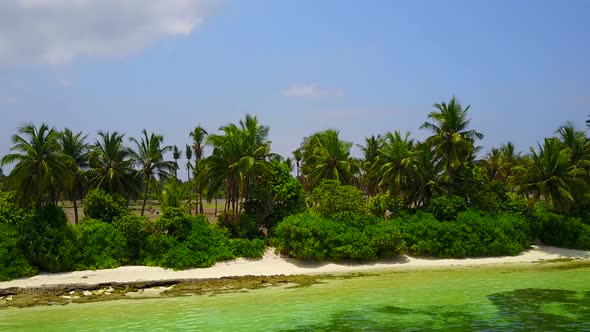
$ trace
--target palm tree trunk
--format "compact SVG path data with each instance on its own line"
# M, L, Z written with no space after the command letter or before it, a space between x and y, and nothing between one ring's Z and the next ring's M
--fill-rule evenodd
M218 205L217 195L215 195L215 205L214 216L217 217L218 209L217 203Z
M203 192L199 191L199 211L202 215L204 212L204 210L202 200L202 193Z
M78 210L76 197L74 197L73 201L74 213L75 219L75 223L73 224L77 225L78 223L79 218L78 215Z
M144 192L143 204L142 205L141 216L144 216L144 212L147 200L148 190L148 180L146 179L145 187Z

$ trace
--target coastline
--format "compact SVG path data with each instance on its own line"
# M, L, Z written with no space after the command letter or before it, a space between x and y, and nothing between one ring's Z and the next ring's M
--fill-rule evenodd
M414 271L438 269L505 266L534 266L539 263L568 264L575 262L590 264L590 251L574 250L543 246L532 246L532 248L516 256L454 259L416 258L403 255L399 259L366 263L348 263L308 262L279 256L271 249L267 250L263 258L258 260L242 259L218 263L212 267L176 271L157 267L135 266L125 266L113 269L77 271L64 273L42 274L33 277L17 279L0 283L0 308L79 303L128 299L164 297L238 291L272 286L303 287L322 282L327 279L356 277L374 273L389 273L399 271Z
M158 267L136 266L124 266L113 269L76 271L70 272L40 274L32 277L0 282L0 289L15 288L27 288L47 286L82 284L95 285L109 283L126 283L149 282L169 280L181 280L214 279L228 277L292 275L311 275L356 272L367 272L373 270L390 270L459 267L460 266L478 266L520 263L532 263L555 260L590 260L590 251L576 250L544 246L532 246L532 248L516 256L451 259L425 258L416 258L404 255L397 259L367 263L350 263L310 262L281 257L271 249L266 252L263 258L257 260L240 258L232 261L220 262L209 268L199 268L177 271Z

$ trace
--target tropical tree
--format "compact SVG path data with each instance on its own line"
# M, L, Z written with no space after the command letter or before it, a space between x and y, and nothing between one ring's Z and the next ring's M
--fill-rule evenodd
M227 209L231 208L233 218L237 216L239 201L248 198L248 191L252 177L262 173L267 167L270 150L270 142L267 138L269 131L268 127L259 125L257 118L247 115L244 121L240 121L239 126L232 124L227 125L220 128L222 134L208 135L207 142L213 146L213 154L206 159L204 168L210 188L209 192L215 192L225 184Z
M193 141L192 147L194 154L195 162L193 166L194 175L194 179L200 178L198 172L201 168L199 166L200 161L203 159L203 155L205 143L208 133L201 125L197 125L189 135ZM203 205L202 201L203 191L198 188L202 188L197 181L195 183L195 188L198 195L199 195L199 199L196 204L196 209L197 213L204 213Z
M179 166L178 161L181 157L182 152L183 151L179 150L178 146L174 145L172 149L172 151L174 162L174 175L177 179L178 178L178 174L177 172L180 167Z
M132 150L124 145L123 140L125 134L120 134L116 131L111 133L107 132L99 131L97 140L90 153L90 161L89 180L91 188L100 188L110 194L119 194L128 197L132 194L136 193L139 186L137 179L137 173L133 168L134 163Z
M374 163L375 173L379 174L380 180L377 186L394 195L399 195L407 191L408 187L408 183L413 172L413 157L414 141L410 137L410 133L406 132L403 136L398 130L393 133L387 133L384 138L384 142L378 150L378 155Z
M518 184L517 188L518 192L528 196L531 206L541 199L549 203L553 210L564 213L568 211L574 200L572 192L571 185L580 180L576 180L577 170L570 167L571 152L562 148L560 142L555 138L545 138L543 145L538 145L538 151L532 148L529 158L525 158L522 165L516 168L517 175L516 179Z
M185 156L187 160L186 166L187 174L187 183L191 184L191 171L193 171L192 162L191 164L192 158L192 152L193 152L192 148L188 145L186 145L185 154ZM192 214L192 205L191 200L192 196L189 191L187 199L188 199L188 210L189 214Z
M322 132L318 132L307 138L305 138L300 148L302 152L303 161L302 168L302 172L308 179L312 188L320 184L323 179L328 179L337 180L343 184L347 184L351 183L352 174L351 170L350 151L353 143L340 140L338 130L329 129Z
M165 153L173 149L171 146L162 146L164 137L154 133L148 134L144 128L140 141L132 137L129 140L135 144L136 150L132 150L130 154L140 168L140 172L143 174L144 180L143 201L141 211L141 215L143 217L149 189L149 185L156 176L160 179L164 179L177 169L177 162L165 161L164 156Z
M470 121L467 116L470 105L463 109L458 101L453 97L448 104L444 103L439 104L435 102L434 106L437 110L429 113L428 118L431 122L427 121L419 128L431 131L434 134L428 138L426 142L432 146L438 162L443 168L446 174L447 179L451 186L449 193L450 195L453 182L458 175L459 170L463 167L465 163L469 163L473 160L476 149L474 145L475 141L483 138L484 135L474 130L468 129Z
M377 171L377 167L375 167L375 163L379 155L379 151L383 144L383 139L380 135L376 136L372 135L371 137L365 137L365 145L357 145L363 153L364 158L362 163L363 179L362 183L364 188L367 195L372 196L377 192L377 188L379 181Z
M58 135L58 139L63 153L70 158L67 164L68 169L72 176L72 180L67 188L68 197L72 200L74 209L75 222L77 225L79 218L77 200L82 198L84 185L86 184L87 178L85 171L89 168L89 146L85 141L88 135L85 135L81 132L75 133L71 130L67 128Z
M67 164L71 162L69 157L61 153L61 149L58 140L58 132L44 123L38 128L34 125L29 123L22 126L18 129L18 134L12 135L12 141L14 145L10 150L14 152L4 156L1 161L2 166L16 163L7 180L7 184L16 190L26 198L32 198L35 204L41 204L45 198L55 202L58 198L58 184L69 184L73 180Z
M558 140L561 144L569 153L571 157L571 165L576 168L587 172L590 168L590 144L584 132L576 130L572 123L567 123L559 128L556 132Z

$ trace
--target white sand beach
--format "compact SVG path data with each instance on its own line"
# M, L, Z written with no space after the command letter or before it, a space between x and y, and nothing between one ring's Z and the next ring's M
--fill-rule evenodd
M159 280L215 278L252 275L257 276L311 274L341 273L377 270L392 270L434 268L443 268L463 266L478 266L523 263L532 263L546 260L567 259L590 260L590 251L573 250L544 246L532 246L532 248L517 256L453 259L416 258L407 256L403 256L396 260L385 261L363 264L325 263L316 263L281 257L272 250L268 250L262 259L257 260L239 259L232 261L218 263L211 267L176 271L157 267L135 266L125 266L113 269L80 271L49 274L42 274L28 278L23 278L5 282L0 282L0 289L12 287L37 287L47 285L74 284L95 284L113 282L154 281Z

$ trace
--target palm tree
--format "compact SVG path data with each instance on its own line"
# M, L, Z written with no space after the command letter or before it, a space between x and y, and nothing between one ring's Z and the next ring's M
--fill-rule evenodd
M151 133L149 136L145 128L142 132L143 137L139 141L131 136L130 141L134 143L136 147L136 151L131 151L131 154L137 164L141 168L140 172L143 174L144 180L144 191L141 215L143 217L147 198L149 185L156 175L160 179L165 179L173 172L175 172L177 163L164 160L164 154L173 149L171 146L166 146L162 147L164 136Z
M377 188L379 181L378 176L376 170L375 163L379 154L379 150L383 144L383 138L379 134L376 138L373 134L371 137L365 137L365 145L357 145L361 150L363 152L364 160L362 164L362 169L364 173L364 184L365 190L368 196L373 196L377 192Z
M73 202L75 220L75 224L77 224L79 219L78 212L77 200L82 199L83 195L82 191L86 178L85 170L89 168L89 149L88 145L85 141L88 135L83 135L83 132L74 133L69 129L67 128L59 134L58 139L63 153L70 158L68 164L68 168L72 176L72 180L68 189L68 193L70 198Z
M4 156L1 161L2 165L17 163L7 178L7 184L15 188L26 198L32 198L35 204L40 204L43 198L48 197L50 201L56 201L58 197L57 186L63 183L67 184L71 183L72 178L67 166L70 161L69 157L61 153L61 149L58 140L58 133L47 125L43 124L38 128L34 125L29 123L22 126L18 129L19 134L12 135L12 141L15 145L10 150L15 152Z
M192 152L193 152L192 148L188 145L186 145L185 154L185 156L187 160L186 166L187 174L187 183L191 184L191 170L193 170L192 163L191 165L192 157ZM188 199L188 210L189 214L192 214L192 207L191 203L192 199L192 196L189 191L187 199Z
M199 168L199 164L203 157L203 150L205 145L205 141L208 133L201 125L197 125L189 135L193 140L192 148L194 153L195 161L193 168L194 172L195 172L194 176L195 180L199 175L198 173ZM203 192L199 190L197 182L195 184L195 189L199 196L199 200L196 204L196 209L197 213L204 213L202 199Z
M305 139L301 146L303 158L302 173L308 177L312 187L318 186L323 179L330 179L337 180L344 184L349 184L351 181L351 173L350 150L352 143L340 140L338 131L330 129L325 131L317 133Z
M180 159L182 152L183 151L179 150L178 146L174 145L172 151L174 162L174 167L175 167L174 171L174 175L177 179L178 177L178 176L177 172L180 167L179 168L178 160Z
M570 168L571 152L566 149L562 149L559 141L555 138L545 138L543 146L539 144L538 152L532 148L530 158L524 159L523 165L516 167L518 188L517 189L519 193L530 196L530 203L532 207L539 199L543 199L549 203L556 212L567 212L574 201L570 185L576 182L576 170Z
M107 132L99 131L97 140L90 153L90 167L89 174L91 187L96 188L100 188L111 194L120 194L129 197L130 194L136 193L138 188L137 173L133 168L132 151L127 147L123 143L124 134L120 134L116 131L111 133Z
M578 169L586 170L586 171L590 169L590 144L584 132L576 130L572 123L567 123L559 128L556 132L559 141L566 150L570 153L572 166Z
M444 101L442 104L435 103L434 106L437 110L429 113L428 116L431 122L426 121L420 128L429 130L434 134L427 139L427 143L432 146L436 155L439 164L444 165L444 169L448 178L452 185L459 169L464 163L469 163L474 157L475 148L474 144L477 139L482 139L484 135L476 131L468 129L470 121L467 117L467 113L470 107L468 105L464 110L454 96L447 105Z
M221 127L222 134L208 135L207 143L213 146L213 153L206 160L204 169L206 173L207 181L210 187L209 192L216 192L224 183L226 191L226 203L227 209L231 208L234 218L237 214L239 201L248 198L248 192L251 178L265 171L270 150L270 143L267 139L268 133L268 127L259 125L257 118L247 115L244 121L240 121L240 126L232 124Z
M409 180L412 174L413 166L413 157L414 141L410 137L410 133L406 132L403 136L398 130L393 133L387 133L384 139L384 144L379 148L377 157L375 161L374 166L381 179L377 186L388 191L394 195L399 195L407 190Z

